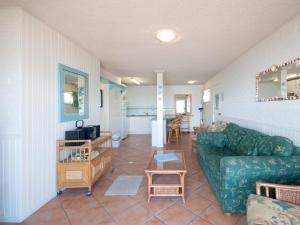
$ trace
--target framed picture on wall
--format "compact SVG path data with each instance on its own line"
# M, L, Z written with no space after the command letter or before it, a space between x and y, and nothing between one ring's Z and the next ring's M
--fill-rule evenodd
M103 108L103 91L104 90L100 89L100 108Z

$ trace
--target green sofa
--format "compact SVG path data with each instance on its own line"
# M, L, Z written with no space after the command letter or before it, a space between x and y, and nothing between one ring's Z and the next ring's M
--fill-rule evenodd
M255 192L255 185L256 181L287 184L300 184L300 148L293 145L292 141L286 138L278 136L269 136L254 130L243 128L233 123L229 123L223 132L206 132L198 134L197 139L197 158L207 177L209 182L219 201L225 213L245 213L248 195Z

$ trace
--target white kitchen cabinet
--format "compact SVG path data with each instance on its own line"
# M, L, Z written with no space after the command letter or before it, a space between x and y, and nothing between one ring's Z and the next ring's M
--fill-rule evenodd
M152 117L148 116L130 116L129 118L128 116L129 122L129 134L151 134L151 129L152 129L151 125L151 121Z

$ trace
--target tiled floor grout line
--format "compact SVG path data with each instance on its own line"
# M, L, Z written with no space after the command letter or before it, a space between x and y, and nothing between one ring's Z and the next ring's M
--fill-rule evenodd
M155 215L154 217L160 221L162 223L166 225L167 224Z
M163 224L166 225L166 223L159 219L157 216L154 215L152 216L147 220L145 222L139 225L144 225L148 223L150 221L152 220L150 219L154 219L154 218L158 220Z
M190 224L195 220L198 218L200 218L205 221L209 223L209 224L213 224L211 222L203 218L201 215L197 214L191 210L187 207L186 208L186 204L184 204L180 207L183 207L194 215L195 215L195 218L191 220L188 224ZM213 205L213 201L210 201L212 200L206 198L201 195L199 196L209 201L210 203L210 205L209 205L202 210L203 212ZM200 187L191 192L194 192L199 189L200 189L203 184L201 185L200 186ZM193 194L194 193L190 193L189 196ZM176 202L175 204L177 204Z
M66 211L63 206L61 202L59 200L59 203L61 207L61 208L66 216L68 221L70 225L72 225L71 221L70 221L68 213Z
M191 223L195 218L200 217L202 220L202 217L191 210L185 206L185 203L183 207L194 215L197 216L188 223ZM206 209L203 209L203 211L207 210L213 203L211 202L212 203L208 206L204 208Z
M176 204L176 202L172 202L169 207L168 205L167 207L162 209L155 213L154 212L154 216L157 216L161 213L169 208L175 204ZM172 201L172 200L171 199L171 201Z
M116 220L114 216L111 215L109 211L108 211L104 205L105 204L103 204L96 198L92 195L91 195L98 204L104 208L104 209L113 220L117 225L119 225L119 224Z
M164 209L160 211L155 214L154 215L154 216L159 216L159 214L160 214L164 211L165 211L169 208L176 204L175 200L172 204L169 205L171 206L169 206ZM172 201L172 200L171 199L171 201ZM158 217L158 218L159 218L160 217Z
M199 214L198 217L205 221L209 223L210 224L215 225L217 224L212 223L214 222L209 221L205 218L204 218L202 214L203 214L202 212L200 216ZM207 207L203 210L206 211L209 207L213 206L211 205Z

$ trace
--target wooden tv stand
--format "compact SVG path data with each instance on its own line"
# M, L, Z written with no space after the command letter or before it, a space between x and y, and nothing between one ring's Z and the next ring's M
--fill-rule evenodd
M94 140L57 140L57 192L59 196L64 188L88 188L87 195L91 195L92 185L110 168L112 168L112 133L108 131L102 131L100 135L101 136Z

